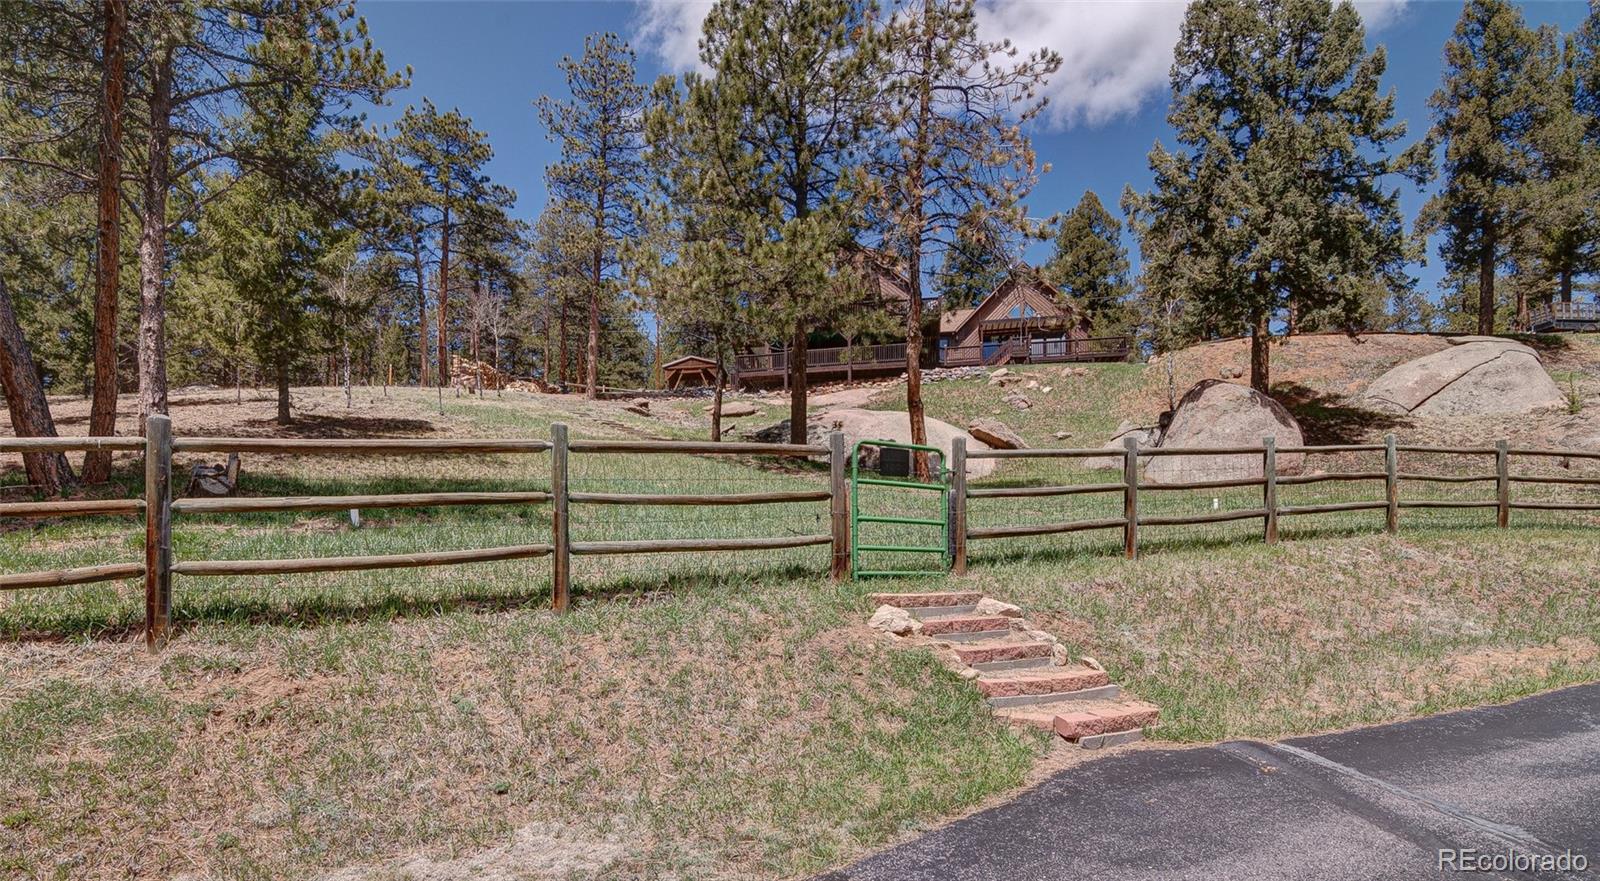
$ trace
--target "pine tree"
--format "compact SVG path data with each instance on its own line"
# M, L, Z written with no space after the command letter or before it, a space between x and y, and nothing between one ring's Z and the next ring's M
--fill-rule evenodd
M190 2L149 4L137 27L130 28L128 54L139 59L137 71L131 71L128 93L130 119L142 131L139 189L133 207L140 220L139 248L140 292L138 345L140 430L147 415L167 410L166 344L168 236L204 208L205 197L190 203L183 188L194 173L221 165L238 174L273 173L269 159L253 153L234 117L253 103L268 100L286 88L304 88L320 130L353 131L362 117L352 109L356 101L379 102L405 79L389 71L350 2L281 3L270 0L241 0L223 5ZM174 216L169 201L175 192L185 199ZM302 191L302 198L318 200L326 194Z
M1062 62L1054 53L1040 51L1018 59L1011 45L979 39L974 0L909 0L898 5L880 35L887 79L878 107L881 134L869 170L884 251L903 265L910 294L905 319L907 408L912 443L927 444L921 381L924 275L947 251L960 247L960 232L1021 230L1028 226L1020 201L1030 190L1038 175L1032 145L1021 127L1044 107L1035 93ZM919 456L919 473L926 466Z
M1387 56L1382 48L1367 52L1359 13L1347 2L1335 6L1325 0L1200 0L1188 8L1172 71L1173 104L1167 117L1183 150L1171 153L1158 143L1149 155L1156 186L1147 194L1126 193L1123 208L1141 244L1145 289L1154 313L1170 300L1184 303L1181 315L1190 328L1248 329L1252 337L1251 385L1264 393L1270 386L1268 343L1274 318L1315 311L1336 316L1340 325L1357 326L1374 284L1394 291L1410 283L1402 272L1405 256L1397 193L1384 187L1384 176L1404 167L1388 157L1388 148L1403 135L1403 126L1393 122L1393 97L1378 91Z
M482 171L493 155L487 136L473 127L471 120L455 109L442 113L426 98L419 109L408 107L394 127L395 151L406 168L397 198L411 214L409 228L416 246L429 237L436 243L437 265L435 301L436 353L433 376L441 387L449 385L450 305L456 275L453 271L451 241L466 212L482 204L504 211L514 202L514 192L491 182Z
M639 234L639 195L644 182L644 118L646 89L636 81L634 52L613 33L588 36L581 60L564 57L560 64L573 100L564 103L544 96L535 104L552 140L561 145L561 161L546 169L551 195L587 218L589 238L588 317L586 395L597 397L602 312L616 310L617 283L620 276L619 243Z
M1002 232L993 228L983 229L984 219L970 216L958 226L953 246L946 250L934 281L943 311L974 307L999 286L1006 278L1016 260L1012 257L1010 244Z
M802 443L806 437L807 356L810 333L827 325L836 312L858 305L861 293L837 281L841 256L854 242L861 211L842 184L861 165L861 134L871 126L879 80L876 53L864 37L868 31L867 7L853 0L719 0L706 17L700 57L711 76L686 75L682 113L685 139L728 159L708 169L723 179L716 186L729 196L741 266L751 284L744 289L758 324L788 343L791 439Z
M1536 59L1536 38L1510 0L1467 0L1444 55L1445 69L1441 86L1428 101L1434 117L1432 129L1416 149L1430 155L1441 150L1442 188L1420 211L1415 227L1422 234L1444 234L1438 251L1448 273L1460 279L1475 269L1477 332L1487 335L1495 332L1496 273L1508 256L1508 247L1528 220L1518 196L1533 171L1528 141L1536 116L1537 102L1530 89L1537 77L1526 74Z
M1063 218L1056 235L1054 255L1043 270L1044 277L1074 303L1079 311L1090 316L1096 335L1130 335L1136 319L1127 301L1132 291L1128 253L1121 241L1122 223L1106 209L1093 191L1085 191L1077 205Z

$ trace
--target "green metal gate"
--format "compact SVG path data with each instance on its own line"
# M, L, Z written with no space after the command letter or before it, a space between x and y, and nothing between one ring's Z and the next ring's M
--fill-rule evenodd
M900 569L862 569L861 556L862 552L887 552L907 554L941 554L947 571L950 561L949 522L949 472L945 465L945 454L937 447L878 440L861 440L852 447L850 462L851 492L851 560L852 578L888 576L918 576L943 574L939 571ZM934 482L866 476L860 474L860 453L863 446L907 451L913 454L920 452L930 454L938 459ZM937 519L861 513L862 486L875 486L935 492L939 494L939 515ZM937 544L862 544L860 539L862 523L883 523L936 528Z

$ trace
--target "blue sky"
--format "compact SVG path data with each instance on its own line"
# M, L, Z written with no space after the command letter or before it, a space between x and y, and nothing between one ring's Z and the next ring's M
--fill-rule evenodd
M531 102L542 93L565 98L565 82L556 65L563 55L581 53L585 34L611 30L635 42L643 82L693 66L693 39L706 3L645 0L638 2L476 2L468 0L365 0L359 7L391 67L412 66L412 87L371 116L381 123L426 95L442 108L457 107L489 135L496 154L488 173L517 192L517 214L531 222L545 202L543 167L556 157ZM1053 165L1028 200L1030 215L1041 216L1069 209L1086 189L1093 189L1113 209L1125 185L1148 186L1147 153L1155 140L1172 141L1166 122L1165 73L1184 4L1162 0L1057 0L981 0L989 35L1009 37L1025 49L1044 44L1063 53L1067 62L1051 89L1052 111L1032 132L1039 158ZM1399 117L1409 122L1409 137L1420 136L1428 124L1426 101L1439 80L1442 48L1460 12L1460 3L1372 0L1359 4L1369 24L1369 41L1389 47L1387 83L1396 90ZM1586 13L1582 1L1524 3L1530 24L1552 23L1570 31ZM1430 265L1412 267L1420 289L1432 291L1441 271L1430 253ZM1399 180L1408 220L1425 198ZM1041 244L1028 253L1031 260L1044 260L1048 250Z

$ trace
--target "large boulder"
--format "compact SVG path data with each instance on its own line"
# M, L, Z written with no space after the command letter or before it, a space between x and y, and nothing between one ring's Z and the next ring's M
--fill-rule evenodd
M1080 460L1086 468L1122 468L1126 439L1132 436L1140 450L1152 448L1160 445L1162 430L1159 426L1142 426L1130 420L1124 420L1118 427L1112 437L1101 447L1116 454L1104 458L1094 457Z
M1544 368L1534 350L1513 340L1485 337L1452 338L1452 347L1396 366L1373 382L1362 397L1365 407L1382 412L1427 416L1450 416L1512 414L1563 406L1566 398Z
M847 449L853 449L856 442L864 440L884 440L902 443L911 443L909 415L902 411L881 411L847 408L814 415L808 420L807 435L809 443L826 445L828 436L833 430L844 433ZM928 444L942 449L947 463L956 437L966 437L968 451L984 451L992 448L961 429L937 419L925 418ZM790 423L786 420L755 432L751 436L758 441L788 442ZM995 459L968 459L966 471L969 478L980 478L993 473L999 465ZM862 460L865 467L876 468L876 451L869 447L863 450Z
M1249 387L1211 379L1199 382L1184 395L1160 441L1160 448L1211 447L1260 447L1263 437L1272 436L1279 447L1301 446L1304 442L1303 433L1292 415L1278 402ZM1263 460L1259 454L1189 456L1177 455L1151 457L1145 469L1145 481L1168 484L1207 480L1253 479L1263 477ZM1303 454L1283 454L1276 456L1276 471L1280 474L1298 474L1304 463Z

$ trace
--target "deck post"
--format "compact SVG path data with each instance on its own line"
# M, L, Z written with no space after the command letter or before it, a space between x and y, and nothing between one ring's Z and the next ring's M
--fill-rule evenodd
M1275 436L1263 436L1263 465L1264 471L1263 494L1264 524L1265 542L1270 545L1278 542L1278 516Z
M1507 528L1509 524L1509 442L1505 438L1496 442L1497 525L1500 528Z
M151 414L146 420L145 483L145 591L146 595L145 630L147 650L153 653L159 651L167 641L171 620L171 465L172 443L170 418L162 414Z
M846 441L843 433L836 431L829 434L830 492L830 530L832 541L831 577L836 581L845 580L851 572L848 485L846 476L847 452Z
M556 613L566 613L570 604L570 583L571 561L569 503L569 470L568 425L558 422L551 425L552 561L552 607Z
M1124 542L1125 557L1130 560L1137 558L1138 528L1138 507L1137 503L1138 483L1138 441L1130 435L1124 441Z
M953 574L959 576L967 575L967 483L966 474L967 448L965 436L958 436L953 439L950 466L950 503L948 527Z
M1387 505L1386 510L1386 530L1391 534L1397 533L1399 508L1397 439L1393 433L1387 433L1384 438L1385 448L1385 484Z

